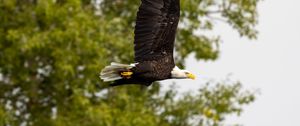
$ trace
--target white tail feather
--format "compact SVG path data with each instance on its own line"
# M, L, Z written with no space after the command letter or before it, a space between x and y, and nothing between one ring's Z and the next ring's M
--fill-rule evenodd
M107 66L101 71L100 76L100 78L105 82L109 81L113 81L118 80L123 78L119 75L120 70L129 69L133 68L136 64L129 64L131 65L122 64L113 62L109 65L111 66Z
M112 61L111 66L122 67L127 67L131 65L117 63L113 62Z

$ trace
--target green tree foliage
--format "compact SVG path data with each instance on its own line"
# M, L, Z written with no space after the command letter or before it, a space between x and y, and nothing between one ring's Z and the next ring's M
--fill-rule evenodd
M201 87L197 94L186 94L180 97L177 96L176 88L171 88L163 92L156 83L146 89L138 86L127 86L111 88L107 88L107 84L100 81L97 74L104 66L113 61L125 63L133 62L133 30L136 13L141 0L15 0L0 0L0 125L67 126L130 126L134 125L143 126L184 126L189 125L210 126L221 125L228 114L239 114L242 110L242 106L251 103L254 99L254 94L250 92L241 90L241 84L234 82L221 82L217 84L211 84ZM176 56L178 63L182 65L189 54L196 53L195 58L202 60L215 60L218 56L218 44L220 40L220 35L212 36L196 34L196 30L213 31L214 21L219 21L229 24L243 36L250 38L255 38L257 33L254 27L257 22L256 5L259 0L181 0L182 14L176 45Z

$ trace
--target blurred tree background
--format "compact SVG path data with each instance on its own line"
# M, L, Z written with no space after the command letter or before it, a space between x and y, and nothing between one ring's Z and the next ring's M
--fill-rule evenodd
M161 90L160 85L155 84L145 89L138 86L125 86L110 88L98 78L98 74L103 67L113 61L124 63L133 63L133 31L136 12L141 0L0 0L0 126L187 126L191 125L204 126L214 126L223 125L226 117L232 114L241 114L243 106L254 101L255 93L243 89L239 82L226 81L208 82L199 86L199 92L182 94L178 95L177 88L171 87L165 91ZM241 35L250 39L255 39L257 34L255 27L257 23L257 6L258 0L181 0L181 20L176 41L176 60L179 65L183 66L185 59L189 54L194 53L197 60L217 60L219 52L220 35L208 35L202 32L213 32L215 22L222 22L229 25Z

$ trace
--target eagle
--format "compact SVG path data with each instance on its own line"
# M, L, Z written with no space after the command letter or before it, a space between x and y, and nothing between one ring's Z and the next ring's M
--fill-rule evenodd
M174 45L180 14L180 0L142 0L138 10L136 19L136 23L134 31L134 47L135 63L129 64L122 64L113 62L108 66L103 69L100 74L100 78L105 82L114 81L110 86L115 86L129 84L136 84L148 86L152 84L153 82L168 79L195 79L195 75L190 72L186 70L179 69L175 64L173 55L174 49Z

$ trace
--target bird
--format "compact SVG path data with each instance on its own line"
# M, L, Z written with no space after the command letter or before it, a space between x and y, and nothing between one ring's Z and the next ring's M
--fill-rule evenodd
M136 21L134 32L134 63L130 64L124 64L113 62L108 66L104 67L100 73L100 78L105 82L114 82L109 85L112 86L117 86L122 85L135 84L149 86L154 82L169 79L195 79L195 75L190 72L191 71L181 69L175 65L174 56L173 57L175 38L180 16L180 0L141 0L141 3L138 9L135 23Z

